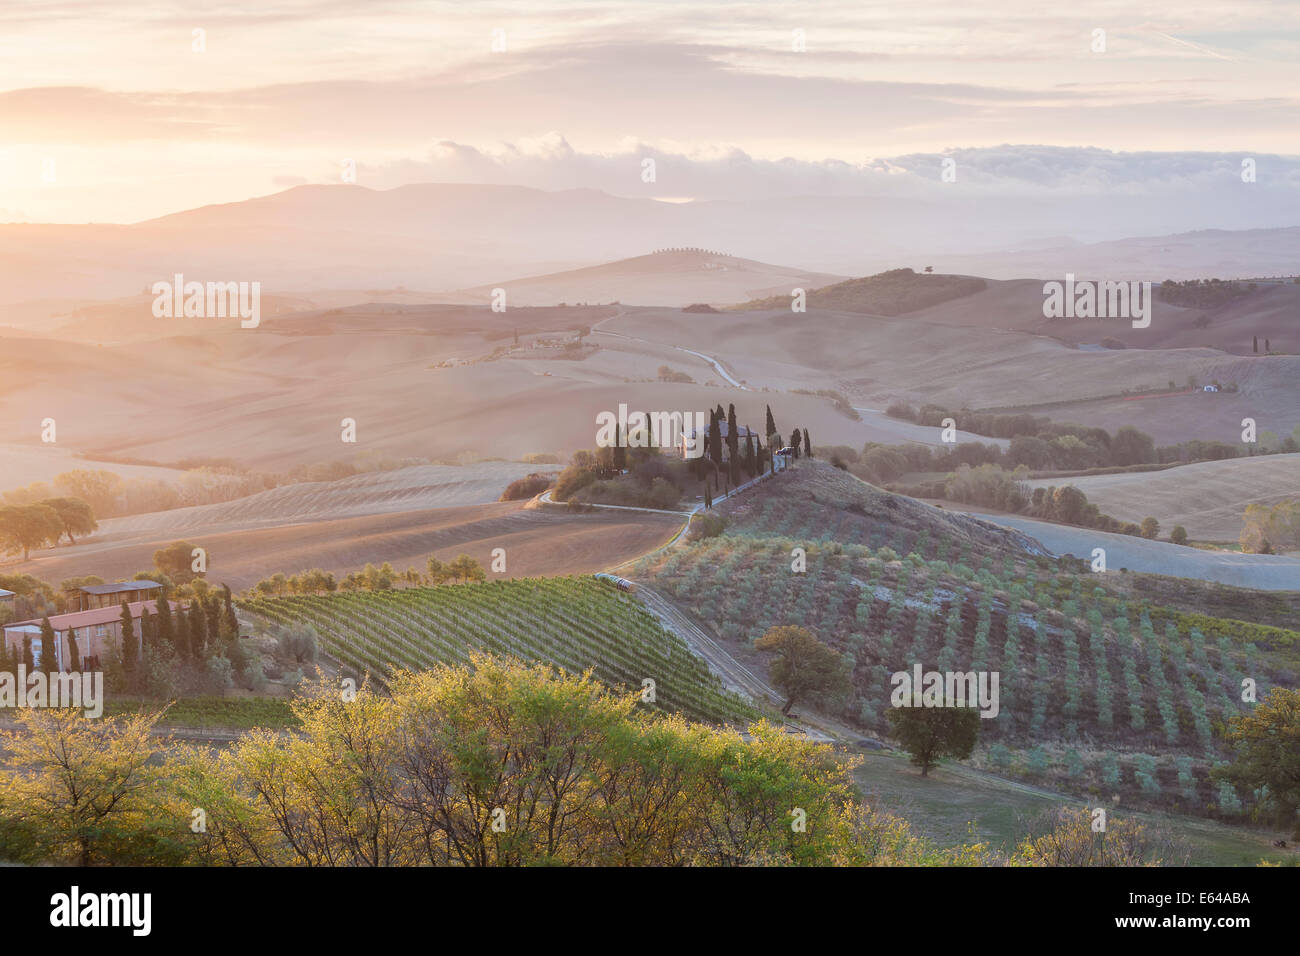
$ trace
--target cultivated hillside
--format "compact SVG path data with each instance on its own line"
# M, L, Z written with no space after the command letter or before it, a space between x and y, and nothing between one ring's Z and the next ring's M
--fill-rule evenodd
M1001 675L998 716L980 720L978 765L1076 793L1120 795L1124 802L1233 816L1254 799L1211 782L1209 771L1226 753L1221 731L1228 717L1242 712L1241 678L1249 674L1263 689L1276 684L1295 687L1300 655L1294 600L1167 579L1141 589L1138 575L1093 573L1081 562L1062 562L1018 548L1025 538L890 497L820 463L804 463L722 509L730 521L721 535L672 548L637 563L632 573L671 597L738 654L755 657L749 645L773 625L804 625L852 660L853 692L802 703L887 735L893 673L920 665L926 670L991 671ZM791 570L791 548L807 551L807 571Z

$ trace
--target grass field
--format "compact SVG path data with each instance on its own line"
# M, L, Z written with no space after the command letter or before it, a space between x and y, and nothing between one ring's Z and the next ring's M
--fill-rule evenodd
M1038 816L1063 804L1073 806L1087 802L948 763L932 770L925 778L900 754L876 753L867 756L855 774L856 782L869 802L876 802L907 819L915 830L942 845L955 846L976 840L1006 851L1022 838ZM1178 814L1110 809L1111 815L1129 813L1149 826L1167 830L1186 846L1191 866L1254 866L1262 859L1288 865L1300 865L1300 852L1273 848L1271 833Z
M1139 522L1148 515L1160 521L1162 537L1167 537L1174 525L1183 525L1193 540L1235 543L1241 531L1245 503L1273 503L1300 495L1300 453L1194 463L1159 472L1084 476L1066 479L1030 481L1034 487L1068 483L1076 486L1105 513L1126 521Z

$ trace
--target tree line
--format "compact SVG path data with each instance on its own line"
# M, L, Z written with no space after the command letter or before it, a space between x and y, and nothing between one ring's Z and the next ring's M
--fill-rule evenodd
M288 735L256 730L222 751L176 743L152 734L158 712L92 723L73 710L24 710L17 730L3 733L7 755L0 795L0 846L7 861L24 863L359 866L688 865L1108 865L1173 862L1170 846L1141 824L1115 813L1105 836L1090 834L1087 812L1068 811L1048 819L1005 856L981 843L941 849L913 832L905 820L863 803L851 776L856 761L760 722L743 735L647 711L638 693L613 693L585 676L479 656L469 665L395 676L391 696L319 683L306 684L292 704L302 730Z

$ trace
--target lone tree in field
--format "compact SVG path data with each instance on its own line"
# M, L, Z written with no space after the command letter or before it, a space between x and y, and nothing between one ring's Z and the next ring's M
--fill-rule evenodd
M1278 813L1280 821L1296 827L1296 812L1300 805L1300 690L1276 687L1246 713L1232 718L1224 738L1235 750L1235 758L1229 766L1212 771L1213 778L1229 781L1247 793L1267 786L1269 799Z
M1141 523L1141 531L1142 537L1153 540L1159 535L1159 523L1154 517L1148 516Z
M199 547L187 541L176 541L164 548L156 550L153 555L155 568L172 582L179 584L189 583L204 573L193 570L194 559L193 552Z
M46 504L0 507L0 549L13 552L22 551L24 561L28 561L31 549L41 547L50 542L57 542L64 532L64 525L55 510Z
M797 626L778 626L771 628L754 643L757 650L775 652L778 656L771 666L771 676L774 683L788 698L782 708L782 715L788 715L795 702L809 697L842 693L849 687L849 676L840 655L823 643L808 629Z
M63 527L63 533L67 535L70 545L76 545L74 534L89 534L97 530L98 526L90 505L82 499L71 497L56 497L42 500L40 504L50 507L56 514Z
M813 458L813 452L808 431L805 427L802 431L804 451L805 458Z
M921 768L921 776L928 776L928 770L942 757L969 758L977 739L979 718L977 710L965 707L896 707L890 709L887 715L894 737L909 754L912 763Z
M1171 532L1170 538L1171 542L1180 545L1186 545L1188 538L1187 530L1181 525L1175 525Z

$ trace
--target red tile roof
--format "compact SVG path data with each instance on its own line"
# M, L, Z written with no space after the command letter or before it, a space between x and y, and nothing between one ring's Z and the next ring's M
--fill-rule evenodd
M70 628L77 629L120 621L121 609L120 605L50 616L50 622L55 631L64 631ZM137 619L142 616L143 609L147 608L152 613L157 613L156 600L134 602L128 605L132 618ZM10 623L4 627L12 628L24 625L40 625L42 618ZM169 601L169 605L174 611L178 606L178 602Z

